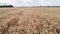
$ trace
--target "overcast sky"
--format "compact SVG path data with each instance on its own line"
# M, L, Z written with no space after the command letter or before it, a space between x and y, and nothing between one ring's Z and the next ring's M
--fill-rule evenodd
M60 6L60 0L0 0L0 5L5 5L3 4L7 5L5 4L9 5L12 5L16 7L17 6Z

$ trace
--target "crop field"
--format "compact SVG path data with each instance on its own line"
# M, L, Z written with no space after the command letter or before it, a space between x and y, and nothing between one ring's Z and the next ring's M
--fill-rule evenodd
M54 7L56 8L52 7L34 7L36 8L32 7L34 8L30 7L32 8L0 8L0 34L60 34L60 8L58 7Z

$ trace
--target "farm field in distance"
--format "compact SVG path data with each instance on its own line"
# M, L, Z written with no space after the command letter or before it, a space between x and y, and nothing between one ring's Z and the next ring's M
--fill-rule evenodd
M60 34L60 8L58 7L53 8L55 7L32 7L30 8L0 8L0 34Z

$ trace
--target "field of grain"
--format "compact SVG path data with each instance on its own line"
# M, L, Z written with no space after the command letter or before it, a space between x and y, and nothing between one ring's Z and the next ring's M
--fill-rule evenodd
M0 34L60 34L60 8L59 8L55 7L57 8L49 7L38 7L40 8L36 7L34 8L0 8Z

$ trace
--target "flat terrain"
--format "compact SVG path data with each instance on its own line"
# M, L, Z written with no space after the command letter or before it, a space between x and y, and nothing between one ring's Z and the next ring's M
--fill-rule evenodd
M0 8L0 34L60 34L60 8L59 8L55 7L57 8L49 7L38 7L40 8L36 7L34 8Z

